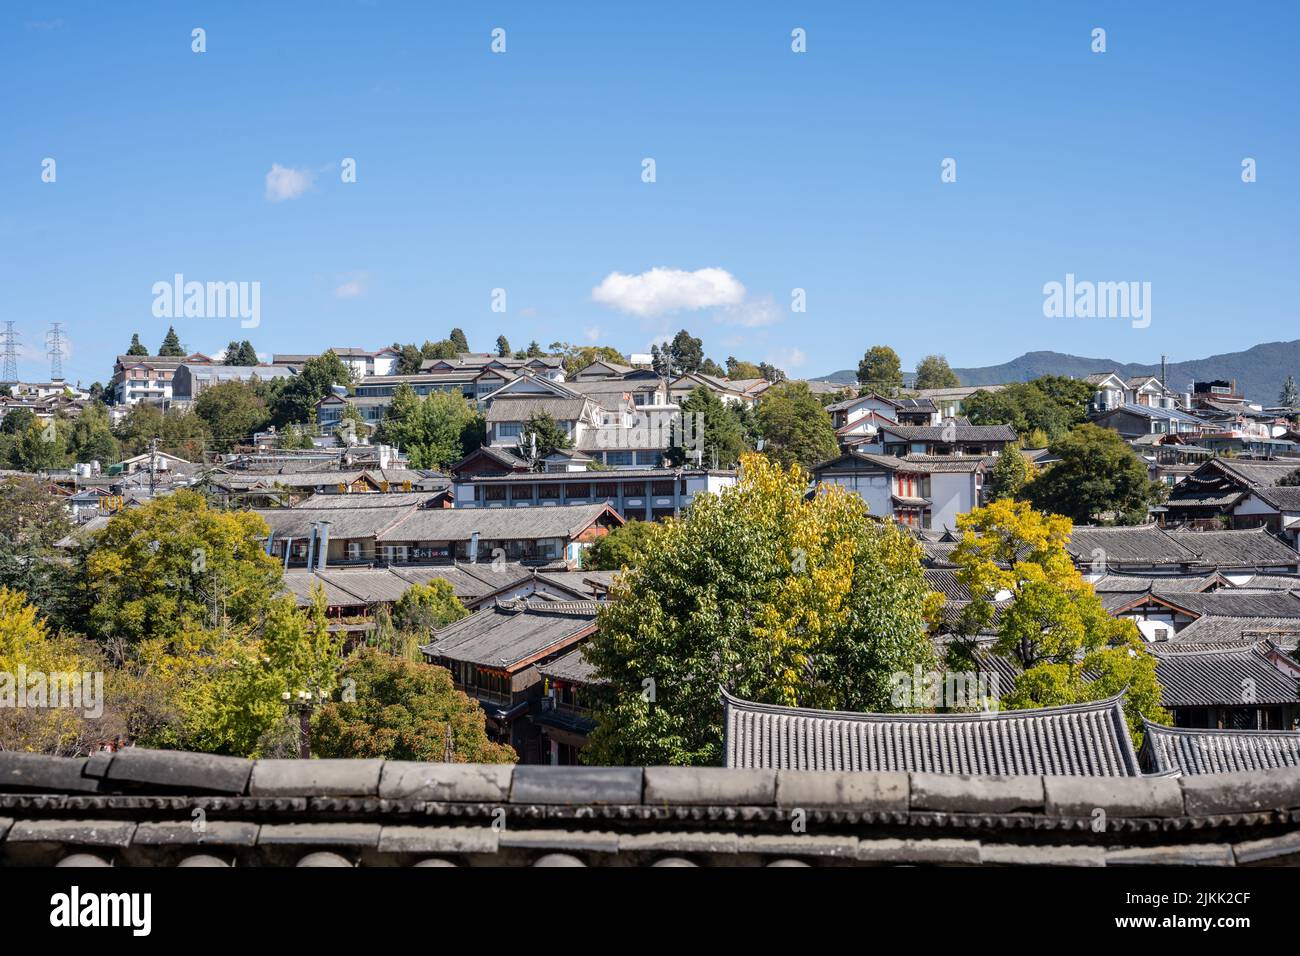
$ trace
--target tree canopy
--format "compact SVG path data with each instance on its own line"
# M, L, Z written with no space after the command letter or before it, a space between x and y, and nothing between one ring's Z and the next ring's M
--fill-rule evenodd
M838 456L839 448L833 425L821 402L805 382L787 382L769 387L763 394L756 413L758 431L764 441L763 453L784 466L797 463L807 467Z
M886 396L895 394L904 384L899 355L889 346L876 345L868 349L859 363L857 377L863 393L872 392Z
M1071 529L1069 518L1038 513L1027 502L999 501L957 517L962 537L952 555L959 580L970 591L971 601L960 613L958 631L967 638L993 629L997 636L992 652L1011 658L1023 671L1001 697L1002 706L1019 709L1069 704L1102 699L1126 691L1125 708L1131 731L1140 742L1143 717L1169 723L1170 717L1160 706L1160 686L1155 676L1155 664L1132 621L1112 617L1076 568L1066 548ZM972 662L969 639L952 644L953 663L965 667ZM1004 602L998 610L993 602L1001 597Z
M1149 479L1146 465L1115 431L1084 423L1053 442L1048 449L1059 460L1049 465L1024 488L1028 499L1039 509L1068 517L1076 523L1108 522L1122 524L1142 523L1147 520L1150 506L1159 502L1165 493L1162 485Z
M760 455L745 456L738 484L717 494L701 494L683 520L669 520L650 533L633 569L615 579L611 601L600 609L598 629L585 654L609 685L596 706L597 725L582 758L594 764L719 765L722 761L722 707L718 688L761 702L862 710L890 709L890 674L932 661L925 614L934 601L921 574L918 544L895 524L871 522L860 499L836 487L807 498L807 474L797 467L786 469Z
M937 354L925 356L917 366L914 387L918 389L949 388L959 387L961 383L959 378L953 371L945 357Z
M312 754L329 758L386 758L392 760L444 762L450 732L453 761L460 763L513 763L518 757L510 746L491 742L486 733L484 712L480 704L455 688L448 670L421 662L406 661L367 647L354 654L343 667L338 679L350 690L344 699L330 701L316 714L312 727Z

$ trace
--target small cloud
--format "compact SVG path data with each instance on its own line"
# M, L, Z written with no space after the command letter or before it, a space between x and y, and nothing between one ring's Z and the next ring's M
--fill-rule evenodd
M621 311L644 317L652 317L675 311L738 305L744 300L745 287L725 269L705 268L691 272L657 267L640 274L631 275L615 272L608 275L592 291L592 300Z
M717 320L726 324L752 328L767 326L780 321L784 316L771 295L747 300L720 310L716 316Z
M265 177L266 195L267 201L276 202L298 198L312 186L313 176L310 170L299 170L273 163L272 167Z
M603 334L603 330L597 326L589 326L584 329L584 334L587 340L593 343L599 340Z
M808 360L805 353L796 347L785 349L776 349L768 354L766 361L778 368L785 369L798 368L804 366Z
M364 272L357 274L334 289L334 296L339 299L352 299L360 297L367 291L369 282L369 274Z

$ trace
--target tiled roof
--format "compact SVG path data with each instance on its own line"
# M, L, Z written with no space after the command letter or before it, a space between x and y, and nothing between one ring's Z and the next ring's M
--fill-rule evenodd
M512 671L521 664L561 652L592 632L599 604L595 602L500 601L436 632L433 641L421 648L424 655Z
M1300 619L1292 617L1241 616L1206 614L1177 632L1173 640L1179 643L1211 643L1238 640L1248 637L1271 636L1277 643L1292 644L1300 634Z
M1300 596L1285 590L1263 590L1255 592L1233 589L1225 589L1209 592L1162 593L1157 587L1155 594L1166 602L1198 615L1218 615L1222 616L1291 618L1300 622Z
M1154 524L1108 527L1075 525L1066 548L1077 561L1091 564L1099 554L1109 567L1118 564L1165 565L1196 564L1197 554L1174 539L1165 531Z
M1157 576L1110 572L1093 582L1093 588L1097 593L1140 592L1158 590L1163 593L1188 592L1200 592L1216 584L1226 585L1227 581L1216 570L1192 574L1177 574Z
M1137 776L1140 771L1123 712L1122 696L1085 704L1031 710L932 714L875 714L826 711L761 704L740 700L724 693L725 767L776 769L872 771L904 771L982 775Z
M536 414L548 414L557 422L578 420L588 405L588 398L571 398L520 396L500 396L491 402L486 412L487 423L526 421Z
M597 683L596 668L585 658L581 644L578 648L552 661L538 666L538 672L549 679L589 685Z
M1300 564L1300 553L1262 527L1250 529L1211 531L1174 530L1169 533L1177 542L1198 555L1199 563L1216 566L1267 566Z
M1017 436L1015 430L1009 425L968 425L951 424L933 426L882 425L880 429L883 434L894 436L904 441L958 442L1015 441Z
M1156 660L1156 675L1162 687L1161 704L1166 707L1231 707L1252 704L1291 704L1300 702L1297 679L1281 670L1268 658L1267 642L1232 649L1208 648L1193 644L1156 642L1147 647Z
M411 512L398 523L383 530L378 536L378 541L467 541L477 532L482 541L535 540L548 538L571 539L606 514L621 522L613 508L603 504L498 508L480 508L430 509Z
M1143 763L1150 771L1160 773L1180 773L1185 776L1267 770L1286 767L1300 767L1300 732L1259 731L1181 728L1169 727L1147 722L1142 750Z

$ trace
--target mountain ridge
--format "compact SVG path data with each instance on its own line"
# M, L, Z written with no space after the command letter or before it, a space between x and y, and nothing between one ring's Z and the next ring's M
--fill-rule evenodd
M1179 392L1189 391L1192 381L1224 379L1237 381L1239 391L1254 401L1266 405L1276 404L1287 375L1300 372L1300 339L1258 344L1242 351L1222 353L1199 359L1167 363L1166 385ZM1093 373L1113 371L1126 378L1142 375L1160 375L1160 364L1128 363L1102 358L1092 358L1046 350L1025 353L1007 362L995 365L952 369L963 385L1009 384L1051 374L1082 378ZM856 382L856 369L843 369L813 380L847 384Z

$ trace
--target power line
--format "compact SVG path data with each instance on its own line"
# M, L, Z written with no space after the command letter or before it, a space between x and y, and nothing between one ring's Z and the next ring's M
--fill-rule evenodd
M17 384L19 380L17 368L17 343L19 334L15 329L15 321L6 321L6 328L0 335L3 339L3 367L0 376L0 384Z
M63 370L62 366L63 350L63 343L61 329L61 323L55 321L46 336L48 349L47 353L50 359L51 382L63 381Z

